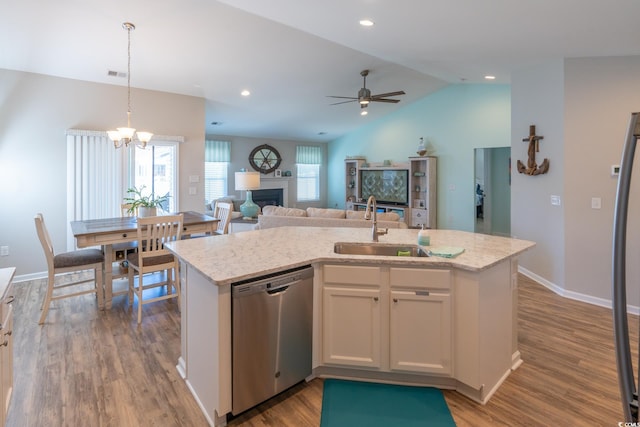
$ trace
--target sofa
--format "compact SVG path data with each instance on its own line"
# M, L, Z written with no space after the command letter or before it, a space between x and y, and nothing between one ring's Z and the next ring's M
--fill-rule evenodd
M265 229L286 226L342 227L359 227L366 228L372 226L372 221L364 219L364 211L358 211L334 209L330 208L314 208L310 207L305 210L294 208L288 208L273 206L265 206L258 218L256 229ZM401 221L398 214L390 212L391 213L377 213L377 223L379 228L408 228L406 223Z

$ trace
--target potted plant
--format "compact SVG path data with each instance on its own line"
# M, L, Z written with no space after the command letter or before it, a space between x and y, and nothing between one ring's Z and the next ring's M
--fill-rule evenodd
M135 213L140 217L153 216L157 215L157 208L159 207L162 209L163 204L167 202L169 198L169 194L160 197L156 197L152 194L144 196L142 193L145 187L144 185L139 189L134 187L127 190L129 197L124 197L124 203L129 204L128 212Z

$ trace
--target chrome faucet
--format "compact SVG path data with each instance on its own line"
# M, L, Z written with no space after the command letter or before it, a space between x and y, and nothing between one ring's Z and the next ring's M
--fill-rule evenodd
M378 230L377 225L377 203L375 198L372 194L368 199L364 219L368 220L372 219L373 224L372 225L372 239L374 242L378 242L378 236L387 234L389 229ZM371 206L373 209L373 216L371 219Z

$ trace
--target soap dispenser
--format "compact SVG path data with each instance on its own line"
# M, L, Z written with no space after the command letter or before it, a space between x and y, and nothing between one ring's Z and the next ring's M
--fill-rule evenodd
M422 224L422 228L421 229L418 233L418 240L417 244L420 246L429 246L430 244L430 237L428 233L424 228L424 224Z

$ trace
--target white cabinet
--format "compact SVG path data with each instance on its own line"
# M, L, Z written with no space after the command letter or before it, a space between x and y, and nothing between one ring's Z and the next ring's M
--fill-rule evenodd
M437 169L436 157L409 157L410 164L409 168L410 176L409 193L412 213L410 226L414 227L437 228Z
M324 364L369 368L389 372L429 373L448 376L452 374L452 343L451 276L449 270L409 268L325 265L323 269L322 312L322 358Z
M326 286L323 290L323 314L324 324L323 359L325 363L331 363L380 368L380 289L359 289L351 287L342 287Z
M346 209L351 209L350 203L357 202L360 197L359 170L366 161L364 158L347 158L345 161L345 200L347 205Z
M451 275L449 270L402 268L390 268L390 275L390 366L391 370L434 373L448 375L452 374L452 342Z
M323 300L322 319L323 328L322 349L323 363L379 368L381 361L381 314L380 285L381 273L379 267L332 265L326 265L323 269L324 284L322 296Z
M12 302L14 301L12 282L15 268L4 268L0 270L0 318L2 323L0 325L0 396L3 406L0 412L0 425L5 425L6 418L11 398L13 386L13 312Z

